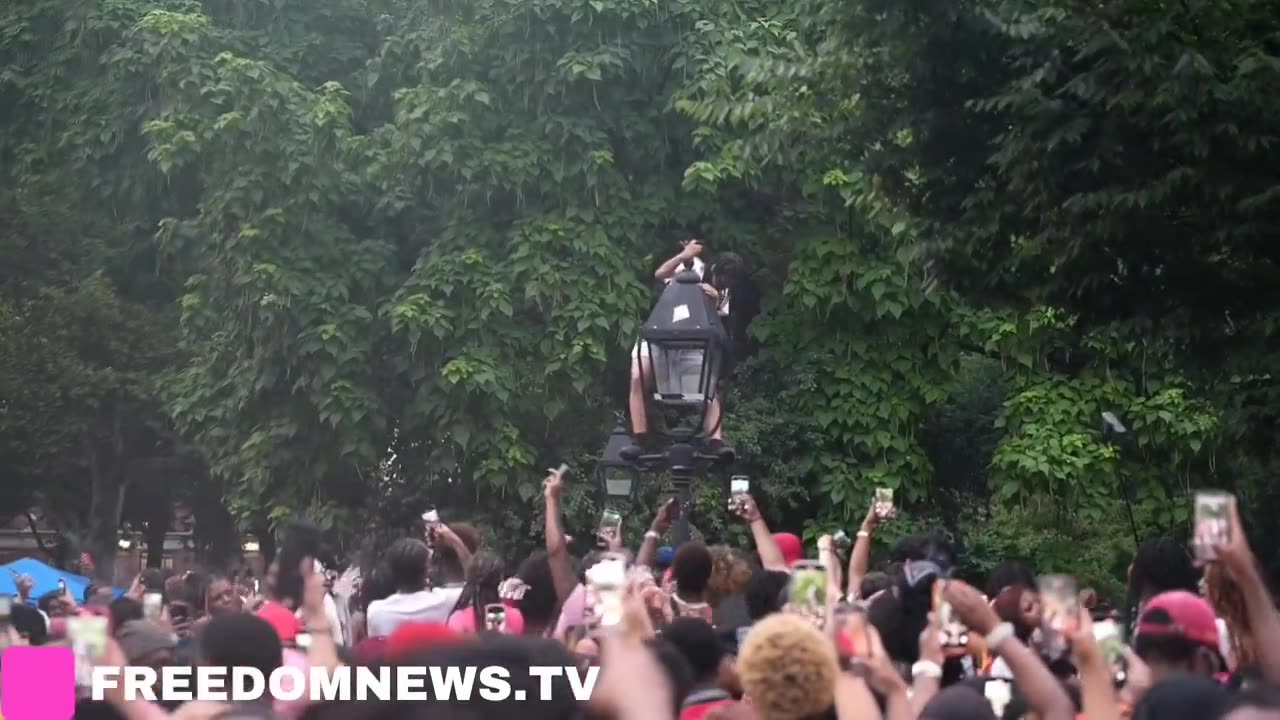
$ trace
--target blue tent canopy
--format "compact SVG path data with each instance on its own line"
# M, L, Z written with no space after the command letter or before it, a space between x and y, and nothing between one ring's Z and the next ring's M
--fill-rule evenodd
M17 595L16 575L27 575L32 578L34 585L31 594L31 600L36 600L48 592L57 591L59 578L64 580L68 588L77 601L83 601L85 591L91 582L89 578L59 570L32 558L23 558L7 564L0 571L0 594ZM117 597L124 593L117 587L114 591Z

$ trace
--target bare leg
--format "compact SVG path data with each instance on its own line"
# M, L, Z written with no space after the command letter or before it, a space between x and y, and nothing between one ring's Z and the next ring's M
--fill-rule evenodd
M639 361L633 360L631 371L629 403L629 408L633 435L642 435L648 432L644 391L645 379L652 376L651 364L647 357Z
M710 438L717 440L722 439L721 417L721 400L719 395L716 395L709 404L707 415L704 421L704 430L710 433Z

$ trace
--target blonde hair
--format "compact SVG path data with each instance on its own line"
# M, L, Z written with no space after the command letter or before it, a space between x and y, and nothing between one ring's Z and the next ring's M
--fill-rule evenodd
M712 570L707 584L705 600L713 607L718 606L725 598L743 591L750 580L752 573L750 561L738 551L725 545L716 545L708 548L712 558Z
M832 706L838 669L837 658L833 643L803 618L786 612L767 616L753 626L739 651L738 670L744 692L750 698L760 720L795 720L824 712Z

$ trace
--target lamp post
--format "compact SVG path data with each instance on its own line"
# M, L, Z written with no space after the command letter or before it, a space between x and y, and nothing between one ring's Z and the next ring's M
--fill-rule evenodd
M639 484L639 469L622 456L631 442L630 436L624 428L620 426L614 429L606 444L604 453L597 465L597 470L606 498L613 500L625 500L633 498Z
M718 396L719 383L728 348L728 338L717 312L700 288L701 279L687 261L684 269L669 283L641 330L635 360L641 371L647 415L651 429L668 444L665 448L649 452L628 442L625 446L618 445L619 431L610 437L601 471L607 487L607 473L612 473L617 491L621 492L624 467L634 482L641 470L670 473L680 511L672 529L675 544L689 540L693 482L700 473L712 467L732 464L735 452L719 443L712 445L707 442L720 423L719 415L712 424L708 421ZM616 462L608 457L612 446L618 454Z
M1102 427L1102 434L1105 441L1114 448L1130 439L1126 426L1119 419L1115 414L1109 411L1101 413ZM1118 470L1120 483L1120 487L1135 541L1135 547L1141 545L1141 538L1136 523L1129 491L1128 483L1122 470Z

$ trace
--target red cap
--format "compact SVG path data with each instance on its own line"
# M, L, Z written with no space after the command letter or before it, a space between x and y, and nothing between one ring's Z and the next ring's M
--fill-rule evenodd
M268 602L263 604L256 614L260 618L272 626L284 645L293 645L296 641L297 636L302 630L302 626L295 614L282 605L274 602Z
M435 646L454 644L459 640L458 634L442 623L406 623L399 626L387 639L386 658L392 661L400 659L413 652Z
M802 542L797 535L790 533L774 533L772 537L779 548L786 563L790 565L804 559L805 555Z
M1143 608L1137 624L1137 633L1141 635L1182 637L1217 651L1219 647L1219 636L1215 613L1209 603L1198 595L1184 591L1170 591L1155 596ZM1169 616L1168 622L1162 618L1151 619L1153 611L1161 611Z

